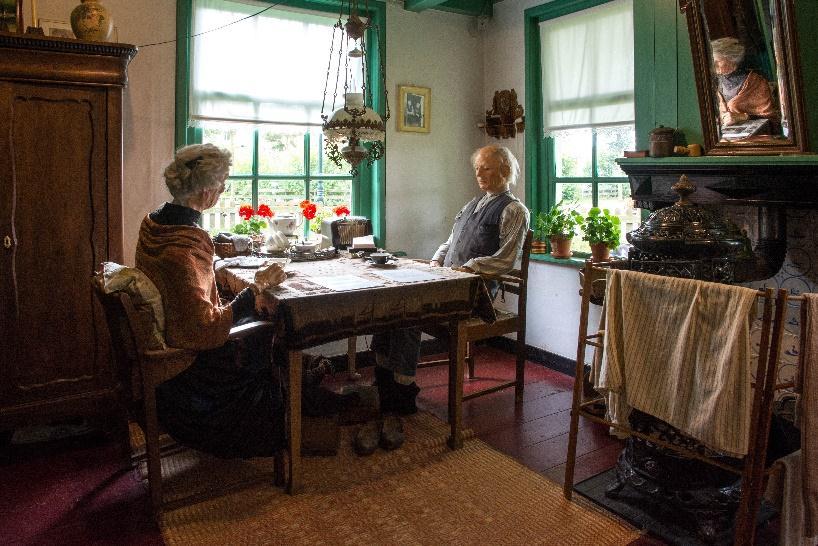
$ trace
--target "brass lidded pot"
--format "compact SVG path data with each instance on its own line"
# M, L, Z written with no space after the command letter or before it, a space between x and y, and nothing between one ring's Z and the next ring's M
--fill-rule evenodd
M674 205L656 211L635 230L626 234L627 241L638 250L644 253L678 259L696 259L740 257L751 251L750 241L735 224L714 211L701 207L689 201L688 196L696 191L696 186L683 174L679 181L671 187L681 197Z

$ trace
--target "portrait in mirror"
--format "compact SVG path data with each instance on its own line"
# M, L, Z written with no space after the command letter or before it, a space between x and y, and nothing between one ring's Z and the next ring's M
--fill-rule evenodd
M686 13L706 149L712 155L801 153L806 151L807 142L803 116L799 59L792 0L680 0L680 8Z

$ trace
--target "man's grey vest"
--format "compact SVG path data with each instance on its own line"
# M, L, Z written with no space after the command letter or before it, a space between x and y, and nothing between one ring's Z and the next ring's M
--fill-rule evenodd
M480 199L475 197L464 209L462 213L456 220L453 232L452 241L444 260L444 267L457 267L462 265L472 258L492 255L498 251L500 246L500 220L502 212L507 205L515 200L508 191L489 201L479 212L473 213Z

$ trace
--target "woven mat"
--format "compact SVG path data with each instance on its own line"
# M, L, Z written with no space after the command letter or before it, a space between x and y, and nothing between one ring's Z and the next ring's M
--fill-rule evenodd
M333 544L369 545L374 544L495 544L626 545L640 536L637 531L593 508L586 500L564 501L560 487L478 440L468 438L462 450L450 451L445 444L449 427L428 413L420 413L405 420L407 444L392 453L380 450L370 457L355 456L349 444L354 427L343 428L342 447L337 457L304 457L304 493L291 497L269 483L272 459L245 461L218 461L187 450L162 460L168 494L175 497L189 490L244 481L254 473L261 481L196 504L190 504L164 514L160 526L167 545Z

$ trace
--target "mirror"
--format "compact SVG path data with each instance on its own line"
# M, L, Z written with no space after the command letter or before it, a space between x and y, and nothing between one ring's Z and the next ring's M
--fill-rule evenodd
M806 129L804 123L798 48L792 0L679 0L680 9L686 13L706 151L708 155L717 155L802 153L807 151Z

